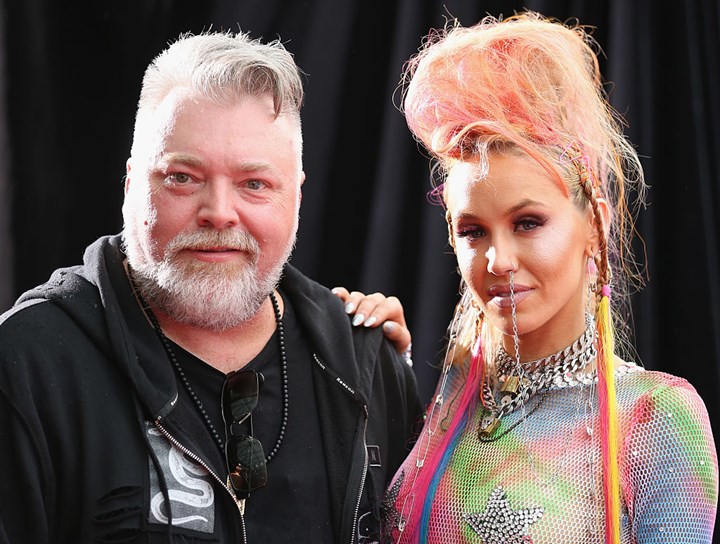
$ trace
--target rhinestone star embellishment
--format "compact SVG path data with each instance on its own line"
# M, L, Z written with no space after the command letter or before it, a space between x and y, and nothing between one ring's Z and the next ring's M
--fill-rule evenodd
M540 507L514 511L510 506L505 492L501 485L494 489L489 498L485 512L477 513L463 513L463 518L483 540L484 544L532 544L528 534L529 526L539 520L544 515L544 508Z

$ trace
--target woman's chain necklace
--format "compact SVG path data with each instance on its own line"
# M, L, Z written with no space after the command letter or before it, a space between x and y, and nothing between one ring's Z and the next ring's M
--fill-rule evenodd
M211 420L202 402L187 378L181 365L176 356L168 338L164 333L156 317L140 293L136 286L131 274L129 274L130 281L135 292L154 329L161 341L165 351L175 371L213 438L220 451L224 455L225 442L221 437ZM277 329L281 363L283 408L282 420L276 443L266 458L266 462L270 462L277 453L283 441L287 426L289 409L287 363L285 346L284 331L279 304L273 292L269 296L272 303Z
M495 399L488 380L483 381L481 394L486 411L479 425L479 438L490 438L498 428L501 418L522 406L539 391L549 387L556 381L572 375L592 361L596 357L595 336L595 323L591 316L587 318L586 329L580 337L569 346L551 355L523 364L520 360L515 298L514 293L514 274L510 273L512 323L515 356L511 357L501 346L498 351L495 358L497 373L500 377L501 385L499 402ZM528 413L522 419L528 417L544 399L543 399Z
M510 413L525 403L539 391L548 387L558 380L565 380L592 361L596 355L594 322L591 318L584 334L569 346L549 356L524 364L520 364L518 354L514 359L501 347L496 356L496 364L501 383L500 402L496 401L487 379L483 384L482 392L484 404L488 410L481 424L481 432L491 428L501 417Z
M550 356L526 364L531 378L539 375L533 383L536 386L532 392L527 391L527 396L523 395L509 408L502 414L509 413L519 406L524 407L525 403L541 389L545 388L544 392L533 408L526 413L515 423L498 435L492 437L481 431L477 433L481 442L494 442L514 429L542 405L549 391L549 386L557 379L564 379L568 373L574 373L595 358L595 323L590 317L585 333L570 346ZM418 452L407 495L403 498L398 515L398 531L402 534L415 506L415 484L428 456L432 438L438 431L439 422L444 418L440 417L445 398L444 394L454 359L458 331L453 327L457 324L453 321L449 337L450 350L446 354L441 374L439 391L430 407L425 426L416 445ZM515 356L514 360L502 347L496 355L496 361L507 373L513 365L517 370L516 377L526 376L519 359L519 337L514 296L514 276L511 272L510 278L512 297L512 315ZM498 406L491 392L487 400L485 388L490 391L487 382L481 385L483 398L493 405ZM557 361L563 361L559 366Z

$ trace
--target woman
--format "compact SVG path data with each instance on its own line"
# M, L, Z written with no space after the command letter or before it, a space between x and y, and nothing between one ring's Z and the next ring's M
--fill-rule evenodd
M705 406L693 387L682 378L644 370L629 359L618 303L626 300L625 281L633 273L628 240L632 225L627 193L634 188L642 198L643 178L639 157L621 133L620 122L604 97L593 41L580 26L570 27L530 11L501 21L489 17L473 28L453 28L431 37L408 65L404 111L412 133L432 154L446 179L439 190L446 208L449 234L462 277L462 296L449 329L448 350L435 400L428 410L425 426L412 453L396 475L388 495L385 537L392 542L563 543L711 543L718 489L717 456Z

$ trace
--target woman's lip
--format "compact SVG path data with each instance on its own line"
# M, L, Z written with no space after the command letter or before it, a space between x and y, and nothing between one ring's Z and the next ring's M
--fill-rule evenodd
M509 292L503 292L492 297L489 302L498 306L502 308L508 308L512 306L512 300ZM520 303L523 299L530 295L532 290L528 288L524 288L523 290L519 290L514 293L514 299L516 305Z

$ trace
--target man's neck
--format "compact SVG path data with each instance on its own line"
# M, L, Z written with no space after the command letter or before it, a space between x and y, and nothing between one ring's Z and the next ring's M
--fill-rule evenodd
M164 333L171 340L213 367L224 373L241 369L260 353L276 329L276 321L272 304L268 296L254 316L235 327L220 331L188 325L174 320L165 313L155 310L157 318ZM283 310L283 299L276 290L276 297L280 306L281 314Z

